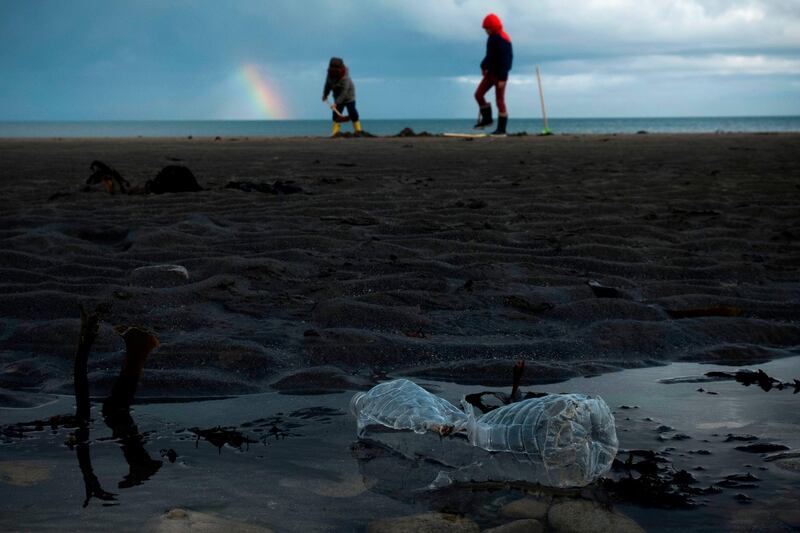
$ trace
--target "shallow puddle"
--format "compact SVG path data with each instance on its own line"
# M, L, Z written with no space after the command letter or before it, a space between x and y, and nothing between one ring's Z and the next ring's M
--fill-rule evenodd
M773 444L800 450L800 395L788 389L765 392L756 385L747 387L735 381L661 383L671 378L702 375L712 370L735 371L732 367L679 363L667 366L638 369L524 389L551 392L578 392L601 395L615 412L621 449L653 450L666 460L666 468L690 472L697 488L717 487L712 491L692 496L694 508L680 509L645 506L610 492L603 484L576 491L539 490L534 486L484 483L457 485L437 490L425 489L441 466L422 457L409 459L372 444L355 442L355 420L347 409L352 392L301 396L275 393L194 402L138 404L133 410L131 423L107 427L95 404L88 446L78 444L74 429L46 427L16 435L12 425L73 411L72 397L52 397L49 403L31 409L0 409L0 426L4 428L0 450L0 530L166 530L178 507L194 514L180 516L218 528L240 529L245 524L280 531L360 531L375 519L436 511L463 514L485 529L511 521L499 509L530 492L547 501L582 497L614 502L614 508L650 531L789 530L800 527L798 459L767 461L768 454L735 449L754 444ZM755 366L784 382L800 377L800 356ZM422 385L455 403L465 394L479 391L478 387L419 380ZM435 444L445 453L451 441L444 439ZM628 475L615 471L609 478Z

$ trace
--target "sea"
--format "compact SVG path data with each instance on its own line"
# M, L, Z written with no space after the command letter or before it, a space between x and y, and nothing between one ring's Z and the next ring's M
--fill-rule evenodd
M308 137L327 136L330 132L330 122L326 120L156 120L140 121L52 121L0 122L0 138L129 137L262 137ZM549 130L555 134L707 133L758 132L800 132L800 116L749 116L745 117L611 118L554 118L549 120ZM426 132L433 134L473 132L474 119L374 119L364 118L362 122L365 130L374 135L385 136L395 135L405 128L411 128L415 133ZM545 128L540 118L512 118L509 122L508 133L539 134ZM350 126L345 123L343 131L349 131Z

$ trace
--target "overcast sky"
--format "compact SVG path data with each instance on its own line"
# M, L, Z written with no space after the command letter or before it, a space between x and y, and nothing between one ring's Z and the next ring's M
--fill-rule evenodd
M358 108L364 118L440 118L476 116L473 94L487 40L480 23L488 12L498 13L513 41L515 57L507 94L510 116L539 117L535 65L541 65L549 114L555 117L687 116L722 115L800 115L800 0L145 0L0 0L0 120L328 118L320 98L329 56L343 56L356 83Z

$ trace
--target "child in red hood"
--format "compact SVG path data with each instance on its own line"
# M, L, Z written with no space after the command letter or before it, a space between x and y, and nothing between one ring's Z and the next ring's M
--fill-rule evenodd
M513 53L510 36L503 30L502 23L498 16L492 13L485 17L482 25L488 35L485 57L481 63L483 77L475 93L475 97L478 103L480 111L480 117L474 128L482 128L493 123L491 105L483 98L490 88L495 87L496 102L498 109L498 125L493 134L505 134L508 118L505 100L505 92L508 75L512 65Z

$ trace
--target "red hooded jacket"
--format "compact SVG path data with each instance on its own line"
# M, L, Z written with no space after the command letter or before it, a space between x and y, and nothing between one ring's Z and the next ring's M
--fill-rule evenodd
M510 43L511 41L510 36L503 30L503 26L501 20L495 13L491 13L484 18L482 26L485 29L489 30L490 34L498 34L506 41Z
M483 27L490 33L487 42L486 55L481 64L481 69L486 72L494 76L499 80L504 81L508 79L508 73L511 69L513 60L513 53L511 40L507 33L503 30L502 21L494 14L488 14L483 21Z

